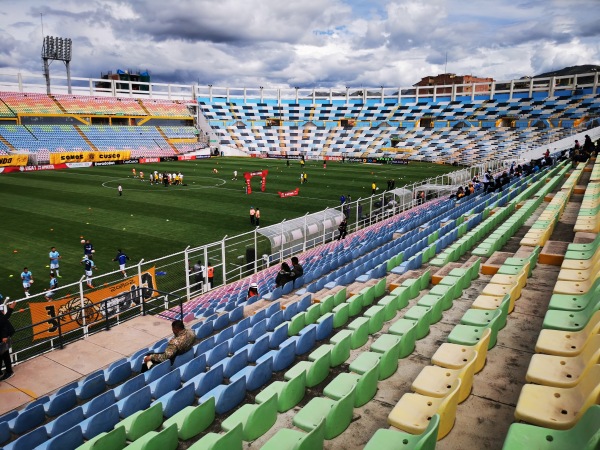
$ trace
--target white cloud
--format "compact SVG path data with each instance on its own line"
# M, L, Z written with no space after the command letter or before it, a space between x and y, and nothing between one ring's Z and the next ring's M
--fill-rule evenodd
M275 0L182 0L171 2L160 0L102 0L49 2L41 0L10 1L10 13L0 11L0 72L41 74L40 52L42 37L40 17L43 13L44 34L73 38L72 76L77 77L98 77L100 73L118 69L149 69L155 81L248 87L265 86L410 86L424 76L443 72L447 56L447 71L505 80L581 64L600 64L600 29L597 25L600 3L596 0L515 0L511 2L443 0L420 1L416 0L309 0L286 2Z

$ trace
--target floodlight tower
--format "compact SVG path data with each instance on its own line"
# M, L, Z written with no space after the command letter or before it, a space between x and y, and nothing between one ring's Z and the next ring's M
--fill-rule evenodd
M68 93L71 94L70 62L72 55L72 40L68 38L55 37L51 36L46 36L43 41L42 56L44 67L44 75L46 80L47 94L51 94L50 85L50 73L49 69L50 61L56 60L64 62L66 67Z

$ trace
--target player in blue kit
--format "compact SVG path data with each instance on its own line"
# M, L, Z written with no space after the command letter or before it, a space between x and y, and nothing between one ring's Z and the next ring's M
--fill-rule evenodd
M52 247L49 253L50 265L50 272L55 274L57 278L62 278L59 273L59 261L61 257L59 253L56 249L55 247Z
M119 268L124 277L128 276L127 275L125 269L125 265L127 260L131 260L130 259L121 249L117 249L118 252L116 256L113 260L119 263Z
M45 296L46 300L51 301L52 301L56 290L58 287L58 281L53 272L50 273L50 278L49 287L46 292Z
M87 285L89 288L93 288L92 282L92 278L93 270L97 269L94 262L86 255L85 255L81 262L84 266L85 273L86 277L86 281Z
M85 240L83 247L84 253L84 254L89 260L93 260L93 253L95 253L95 250L93 246L90 242L89 240Z
M29 271L27 267L26 266L21 274L22 283L26 297L30 297L29 289L32 283L34 282L32 273Z

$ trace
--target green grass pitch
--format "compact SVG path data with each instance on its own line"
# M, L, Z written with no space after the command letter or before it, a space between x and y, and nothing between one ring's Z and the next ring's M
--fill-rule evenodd
M0 176L0 213L3 239L0 244L0 293L15 299L24 297L19 273L26 265L32 272L36 282L31 289L32 295L41 292L48 286L48 253L52 245L62 254L60 286L78 281L83 274L81 238L90 239L96 249L95 260L98 267L96 274L118 270L118 264L112 261L120 247L136 262L143 258L149 260L181 251L187 246L198 246L251 230L248 211L251 205L261 209L261 227L339 205L339 195L350 195L353 200L370 197L373 180L384 191L388 179L396 179L396 187L455 170L455 167L415 162L408 165L386 165L328 162L326 170L322 162L307 161L304 171L308 173L308 183L300 186L299 179L301 169L299 161L291 161L288 167L285 160L242 158L215 158L205 160L139 165L124 165L6 174ZM165 172L183 172L186 186L151 186L147 175L154 170ZM269 170L265 192L260 192L259 178L253 179L251 195L245 195L243 171ZM301 191L298 197L279 198L276 192L293 190L298 187ZM132 178L133 167L144 172L146 181ZM123 187L123 197L118 196L117 187L120 183ZM232 180L234 170L238 170L238 181Z

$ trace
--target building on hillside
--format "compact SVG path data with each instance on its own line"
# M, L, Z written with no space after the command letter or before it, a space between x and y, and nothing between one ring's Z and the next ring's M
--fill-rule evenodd
M449 94L453 91L451 85L461 85L456 88L456 94L469 94L473 92L473 85L476 92L485 92L489 91L494 80L493 78L482 78L469 75L458 75L451 73L447 73L434 76L429 76L422 78L419 82L414 85L419 87L424 86L450 86L443 89L439 87L435 90L437 94ZM423 89L419 89L419 92L424 93ZM433 94L433 88L432 90L429 94Z

